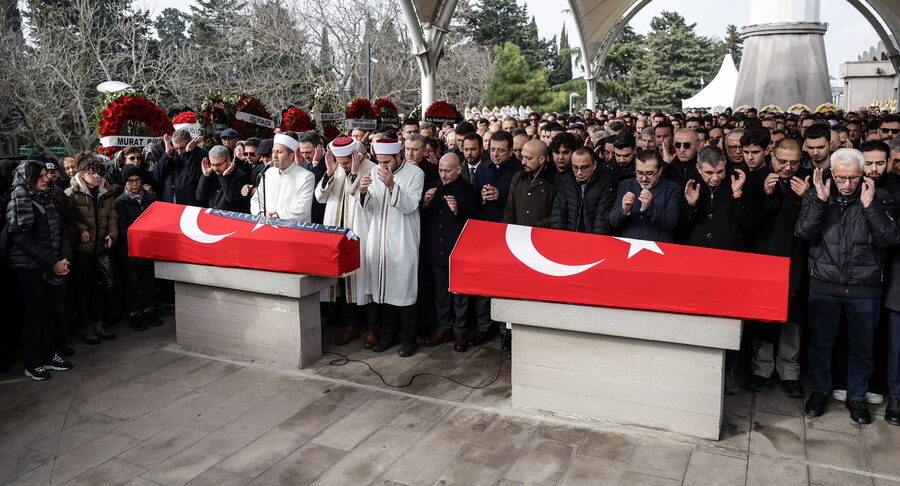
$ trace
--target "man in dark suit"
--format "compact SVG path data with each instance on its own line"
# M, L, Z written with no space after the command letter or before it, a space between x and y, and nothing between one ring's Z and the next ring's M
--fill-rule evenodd
M471 183L474 178L474 173L482 161L483 143L482 137L476 133L472 132L465 135L458 143L461 148L462 158L461 177Z

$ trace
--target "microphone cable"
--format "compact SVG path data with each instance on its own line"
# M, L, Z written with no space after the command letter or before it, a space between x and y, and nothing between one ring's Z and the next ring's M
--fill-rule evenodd
M344 366L350 363L363 363L373 373L377 376L383 384L389 387L400 389L408 387L420 376L432 376L445 379L464 387L474 389L484 389L496 382L499 378L502 372L505 351L501 348L499 362L497 371L493 378L487 383L482 385L472 385L464 383L448 376L436 373L424 372L415 374L404 384L396 384L388 383L382 374L376 370L365 360L355 359L340 353L329 351L323 351L323 354L328 354L337 356L339 357L328 362L329 366Z

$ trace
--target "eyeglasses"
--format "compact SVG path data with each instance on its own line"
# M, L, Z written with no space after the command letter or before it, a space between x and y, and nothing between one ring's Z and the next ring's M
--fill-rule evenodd
M652 177L658 173L658 171L637 171L635 172L637 177Z
M503 148L490 148L490 152L493 153L505 153L509 152L509 149Z
M257 155L257 153L253 152L244 152L244 155L248 157L253 157Z
M593 165L579 166L573 165L571 166L574 173L575 172L587 172L591 169Z
M836 175L832 177L838 184L842 184L847 181L855 182L863 177L858 175L854 176L844 176Z
M675 149L679 149L683 148L687 150L691 148L694 144L690 142L674 142L673 145Z
M893 129L885 128L881 128L880 131L885 134L889 133L895 135L900 134L900 128Z
M723 137L710 137L708 141L710 145L717 145L722 138Z

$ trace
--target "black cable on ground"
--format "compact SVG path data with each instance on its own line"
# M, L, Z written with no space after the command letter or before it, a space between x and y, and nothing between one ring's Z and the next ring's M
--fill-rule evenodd
M502 371L503 361L505 350L500 349L500 360L497 372L493 379L486 384L475 386L466 384L447 376L429 372L419 373L412 376L406 384L399 385L388 383L382 375L377 371L366 361L357 359L353 359L346 355L339 353L327 351L323 351L323 354L329 354L339 356L339 358L329 361L329 366L343 366L353 362L361 363L367 366L381 381L384 385L394 388L404 388L410 386L418 376L433 376L445 379L464 387L475 389L482 389L487 387L494 383L499 377Z

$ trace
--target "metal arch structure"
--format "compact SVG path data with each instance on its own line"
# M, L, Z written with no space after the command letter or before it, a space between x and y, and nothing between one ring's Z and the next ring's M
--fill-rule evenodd
M459 0L399 0L410 35L412 53L417 59L421 77L421 89L420 87L422 114L435 100L435 83L437 66L443 54L443 48L448 28L457 4Z
M586 105L590 108L596 107L596 81L610 49L632 18L654 0L567 0L576 26L575 31L578 43L581 49L587 92ZM435 73L443 51L444 40L458 0L399 0L410 34L412 53L418 60L421 77L421 97L423 110L433 102L435 97ZM896 72L900 72L900 47L894 39L900 39L900 0L847 0L872 26L884 44Z
M588 85L588 107L593 108L596 101L593 87L612 45L620 36L624 28L636 14L653 0L568 0L576 27L576 31L583 56L585 78ZM896 72L900 72L900 48L894 39L900 39L900 2L893 0L847 0L872 26L885 46Z

